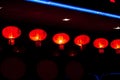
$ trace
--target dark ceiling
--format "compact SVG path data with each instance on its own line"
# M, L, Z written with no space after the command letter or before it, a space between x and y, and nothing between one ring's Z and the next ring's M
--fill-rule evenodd
M44 25L47 26L48 28L56 28L58 27L70 29L74 29L86 31L113 31L113 28L120 26L120 20L118 19L106 17L101 16L97 15L90 14L82 12L74 11L67 9L60 8L56 7L49 6L47 5L39 4L28 2L21 0L14 1L10 0L11 1L3 1L5 0L1 1L0 6L3 7L0 11L0 14L1 20L10 21L18 21L32 23L40 25ZM119 10L118 4L117 0L116 3L110 3L109 0L76 0L72 1L68 0L51 0L54 1L69 4L70 4L87 8L98 10L102 11L107 12L118 14L120 14L118 10ZM71 20L66 22L61 20L65 18L69 18Z

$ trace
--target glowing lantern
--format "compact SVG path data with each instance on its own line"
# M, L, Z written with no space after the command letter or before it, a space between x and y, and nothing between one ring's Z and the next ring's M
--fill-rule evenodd
M59 47L62 51L64 48L64 44L66 44L70 39L69 35L65 33L57 33L59 34L55 34L53 37L53 42L59 45Z
M110 0L111 3L115 3L117 1L115 0Z
M117 54L120 54L120 39L116 39L112 41L110 45L113 49L115 49Z
M98 38L96 39L95 39L93 43L94 47L98 48L99 49L99 53L102 53L100 54L104 53L104 47L105 49L108 45L108 40L104 38Z
M30 30L29 37L32 41L35 41L36 45L37 46L41 46L41 41L45 40L47 36L46 30L45 32L43 29L35 29L31 31Z
M2 31L2 33L3 37L9 39L9 43L10 45L14 45L15 43L15 39L19 37L21 35L21 31L18 27L14 26L9 26L5 27Z
M76 38L75 36L74 43L79 46L80 46L81 51L83 49L83 45L85 45L89 43L90 41L90 40L89 36L82 34L84 35L78 35Z

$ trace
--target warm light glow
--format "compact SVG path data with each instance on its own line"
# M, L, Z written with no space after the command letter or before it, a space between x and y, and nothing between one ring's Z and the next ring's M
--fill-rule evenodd
M69 35L68 35L65 33L57 33L59 34L55 34L53 37L53 40L55 43L60 45L61 44L65 44L70 40Z
M45 39L46 39L47 35L47 33L42 29L35 29L31 31L30 30L29 37L30 39L34 41L41 41Z
M119 49L120 49L120 45L117 45L116 48Z
M89 43L90 41L90 37L87 35L83 34L81 35L77 35L79 36L75 37L74 42L76 45L80 46L81 52L83 50L83 46Z
M88 44L90 41L90 39L88 35L83 35L85 34L81 35L80 35L76 37L75 36L74 43L79 46L80 46Z
M43 29L35 29L31 31L30 30L29 37L32 41L36 41L35 42L36 47L40 47L42 45L41 41L45 40L47 36L46 30L45 32Z
M13 39L17 38L21 35L21 31L18 27L14 26L8 26L4 28L3 27L2 33L3 37L4 37L8 39Z
M15 44L15 40L13 40L17 38L21 35L21 31L18 27L14 26L8 26L4 28L3 27L2 33L3 37L9 39L9 41L8 41L10 45L14 45Z
M108 45L108 40L104 38L98 38L96 39L95 39L93 43L94 47L99 48L106 48Z
M58 43L60 44L64 43L64 41L63 36L59 36L58 39Z
M116 39L112 41L110 45L113 49L120 49L120 39Z
M115 0L110 0L111 3L115 3L117 1Z
M99 44L99 47L102 48L103 48L103 46L100 42Z
M94 47L99 49L99 53L102 54L104 53L104 47L105 49L108 45L108 40L104 38L98 38L96 39L95 39L93 43Z
M13 35L11 34L9 37L9 39L14 39Z
M70 39L69 35L65 33L58 33L54 35L53 38L53 42L59 45L59 49L64 50L64 44L66 44Z
M116 54L120 54L120 39L116 39L112 41L110 45L114 50L115 48Z

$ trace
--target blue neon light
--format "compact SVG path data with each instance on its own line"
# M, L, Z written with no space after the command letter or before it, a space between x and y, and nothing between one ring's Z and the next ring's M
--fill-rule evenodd
M43 1L50 1L48 0L40 0Z
M52 6L64 8L78 11L83 12L94 14L108 17L120 19L120 15L113 14L99 11L94 10L80 7L74 6L69 5L60 3L54 2L47 0L25 0L28 1L38 3Z

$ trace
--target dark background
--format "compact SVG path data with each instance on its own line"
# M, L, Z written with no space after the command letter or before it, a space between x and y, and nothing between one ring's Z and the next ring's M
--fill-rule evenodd
M27 14L23 14L24 16L20 16L16 18L15 11L16 13L17 8L13 8L16 5L13 5L12 4L13 7L9 8L7 9L9 10L4 10L4 8L7 5L11 6L11 4L15 3L16 2L8 1L9 2L1 1L2 5L4 6L2 12L0 20L0 32L6 26L10 25L14 25L19 27L20 28L22 32L21 36L17 39L14 41L16 42L14 46L12 46L8 45L8 40L3 37L1 32L0 37L0 63L1 65L3 60L7 58L14 57L20 58L25 64L26 66L26 71L25 76L20 80L39 80L39 77L36 70L36 67L39 62L39 61L46 60L51 60L55 62L58 67L59 74L57 78L57 80L62 80L60 79L67 80L65 72L66 66L69 62L74 61L75 61L79 62L82 66L84 70L84 75L83 79L88 80L95 80L88 77L88 79L85 78L90 74L94 75L92 74L100 75L104 73L106 74L116 72L120 72L120 54L116 54L114 50L110 47L110 45L105 49L105 53L104 54L100 54L98 53L98 49L94 48L93 43L93 41L97 38L101 37L105 37L109 42L109 44L112 40L120 37L120 30L113 30L102 27L102 29L98 30L93 28L89 29L77 28L69 27L66 23L61 22L62 25L58 25L61 23L55 22L53 20L53 23L49 22L46 18L42 18L47 22L41 23L36 17L32 17L32 20L29 20L29 16L27 17L23 17L27 15L29 11L34 12L35 8L33 8L33 11L26 9L28 10ZM119 14L119 1L116 1L116 3L110 3L109 1L105 0L78 0L80 1L74 0L75 1L51 0L53 1L70 4L74 5L88 8L112 13ZM33 41L30 40L28 35L30 31L35 28L40 28L44 29L47 33L48 34L46 40L43 41L41 47L36 47ZM59 32L64 32L70 35L70 40L66 45L65 43L65 48L63 51L59 50L58 45L52 42L52 36ZM80 51L80 48L73 43L74 37L80 34L85 34L89 35L91 40L89 44L85 47L83 51ZM105 19L108 23L114 21L118 21L118 22L114 22L119 26L119 19L115 19L103 17L99 17L92 15L93 19L91 17L91 20L95 20L102 21ZM3 76L1 72L0 75L1 80L8 80ZM22 3L16 3L17 6L17 4L26 5L24 4L28 5L28 3L21 1L20 2ZM115 80L116 77L110 78L113 76L108 76L110 77L104 80L108 80L113 79ZM77 55L73 56L70 56L71 51L72 52ZM24 12L23 8L19 8L20 12ZM58 9L50 8L49 7L49 11ZM63 14L58 14L56 11L54 11L55 13L53 14L61 15ZM41 7L34 3L35 7ZM112 25L115 25L113 27L117 26L113 22ZM75 12L74 13L79 15L79 13ZM45 7L44 7L42 11L44 11ZM69 11L65 12L69 14ZM90 14L85 14L85 16L86 16ZM54 23L56 23L54 25L50 25ZM87 26L92 26L88 24ZM11 13L8 12L12 11L11 12ZM66 26L67 25L67 27L63 27ZM119 76L120 75L116 76L119 77Z

